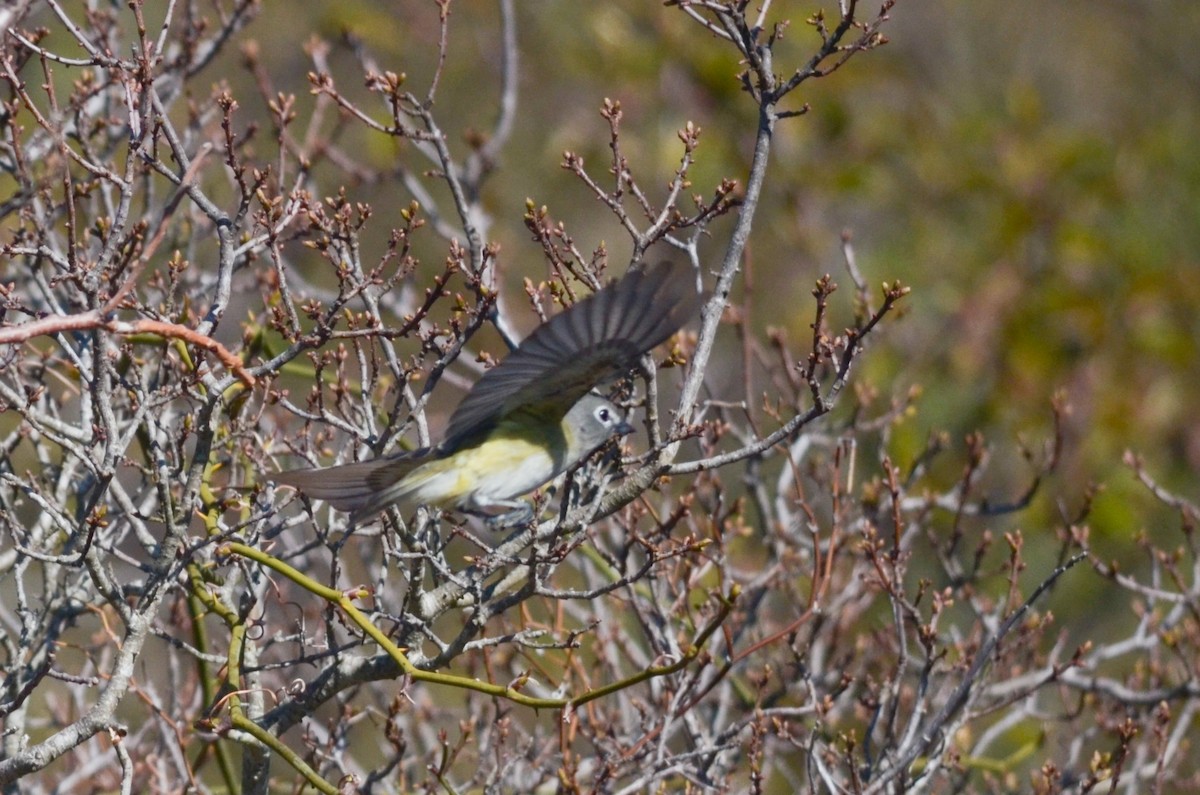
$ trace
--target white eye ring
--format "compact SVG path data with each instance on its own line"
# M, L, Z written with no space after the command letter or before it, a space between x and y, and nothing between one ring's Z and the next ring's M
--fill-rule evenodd
M609 424L611 420L610 410L604 406L597 408L594 416L603 424Z

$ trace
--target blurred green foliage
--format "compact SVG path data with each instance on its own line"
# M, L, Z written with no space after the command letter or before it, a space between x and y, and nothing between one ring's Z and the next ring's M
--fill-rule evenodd
M888 47L851 61L835 78L807 83L792 108L809 103L808 115L780 122L772 171L750 249L757 289L752 299L756 326L785 326L794 340L804 337L811 315L809 292L816 275L829 271L846 286L839 245L843 229L852 231L861 268L872 282L898 279L916 288L905 318L892 324L860 370L886 397L922 385L918 415L894 433L892 455L904 465L921 450L930 431L946 430L959 451L964 434L981 429L996 447L996 463L985 485L1001 497L1018 494L1029 474L1018 453L1018 435L1035 447L1051 430L1050 396L1063 389L1071 405L1065 462L1050 490L1075 505L1091 480L1107 484L1091 520L1097 540L1122 550L1138 529L1173 534L1178 524L1152 502L1120 462L1123 449L1139 451L1164 483L1194 497L1200 460L1200 425L1191 414L1200 390L1200 279L1200 104L1194 102L1200 69L1192 53L1200 10L1187 0L1160 2L905 2L892 11ZM755 122L753 105L740 91L730 52L678 12L638 0L588 3L550 0L519 4L521 77L517 130L486 192L504 267L531 277L544 271L521 221L526 197L550 207L586 251L605 242L617 262L629 249L617 224L560 164L563 150L578 151L596 176L603 176L609 155L606 124L597 112L605 96L620 100L625 112L624 152L646 185L664 185L681 152L675 133L689 119L704 129L693 189L706 193L721 176L744 176ZM256 30L316 28L333 42L350 31L383 69L407 73L413 90L422 93L434 68L437 19L434 4L353 2L310 6L307 20L289 6L269 5ZM470 131L486 129L498 112L499 14L491 2L452 3L450 51L436 108L457 152ZM783 74L800 65L818 42L806 19L816 4L777 2L771 14L791 19L775 67ZM305 95L307 62L297 51L263 49L264 64L286 89ZM396 144L364 133L362 155L382 164L397 156ZM1048 526L1058 516L1052 499L1019 518L1021 526ZM706 258L720 256L728 221L714 228ZM397 201L365 192L386 224ZM333 47L329 63L351 66L347 48ZM355 91L347 68L340 85Z

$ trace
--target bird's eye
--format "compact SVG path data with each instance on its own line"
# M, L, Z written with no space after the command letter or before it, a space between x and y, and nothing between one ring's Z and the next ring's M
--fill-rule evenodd
M600 407L596 412L596 416L598 420L606 425L610 420L610 411L605 407Z

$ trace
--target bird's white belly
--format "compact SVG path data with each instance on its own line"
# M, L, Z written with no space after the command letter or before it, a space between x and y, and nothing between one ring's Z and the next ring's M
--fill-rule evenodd
M555 460L547 448L521 438L503 437L489 440L419 467L405 478L412 486L406 498L414 503L467 508L483 508L493 502L510 500L528 493L557 475Z

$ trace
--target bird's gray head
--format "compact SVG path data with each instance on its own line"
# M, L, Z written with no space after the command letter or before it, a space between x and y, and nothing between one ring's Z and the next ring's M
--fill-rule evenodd
M573 461L579 460L603 444L611 438L632 433L634 429L625 420L620 410L609 401L597 395L589 393L580 399L565 415L564 424L570 429L568 458Z

